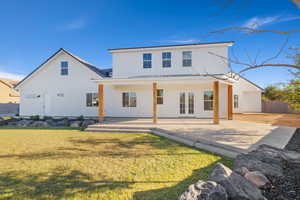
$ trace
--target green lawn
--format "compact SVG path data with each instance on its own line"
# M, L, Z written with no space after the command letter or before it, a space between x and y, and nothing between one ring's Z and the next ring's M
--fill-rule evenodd
M233 164L231 160L202 151L196 150L179 144L166 139L148 134L118 133L90 133L77 130L17 129L2 129L0 131L0 199L71 199L126 200L130 199L153 200L163 199L168 200L176 199L186 189L188 185L200 179L206 179L216 162L221 162L229 166Z

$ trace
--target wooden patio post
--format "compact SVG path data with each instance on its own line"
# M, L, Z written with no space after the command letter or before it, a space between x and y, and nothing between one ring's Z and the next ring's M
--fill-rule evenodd
M227 108L228 120L232 120L233 118L233 92L232 85L227 85L227 90L228 98L227 105L228 103Z
M104 86L103 84L99 84L98 87L98 95L99 103L98 107L99 117L99 121L104 121Z
M157 123L157 83L155 82L154 81L152 85L153 99L153 115L152 120L153 118L153 123Z
M214 81L213 86L214 84L213 89L213 123L215 124L219 124L219 81Z

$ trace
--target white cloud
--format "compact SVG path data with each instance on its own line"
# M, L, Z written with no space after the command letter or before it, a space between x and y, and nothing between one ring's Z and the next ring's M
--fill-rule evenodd
M20 74L16 74L4 72L0 72L0 78L3 78L15 80L22 80L25 76Z
M87 24L85 19L83 18L80 18L76 19L66 24L64 27L65 30L72 30L81 29L85 27L86 25Z
M195 39L191 38L193 39L179 40L166 40L163 42L172 43L184 44L187 43L196 43L201 41L197 39Z
M273 15L275 16L261 17L256 16L246 21L242 26L244 27L253 28L251 29L256 29L262 26L278 23L283 22L291 21L295 20L299 20L300 18L300 16L286 15L288 16L277 15Z

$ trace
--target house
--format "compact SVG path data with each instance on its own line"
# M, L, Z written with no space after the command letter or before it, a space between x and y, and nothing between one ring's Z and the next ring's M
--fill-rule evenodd
M20 98L19 94L14 88L16 85L18 81L8 79L0 78L0 104L4 104L11 103L15 104L19 103L19 98Z
M213 118L216 124L220 118L227 118L232 119L232 112L261 112L261 88L243 77L234 78L227 63L214 55L216 54L224 57L228 57L228 49L234 42L215 42L213 43L204 43L177 45L153 46L111 49L107 50L112 54L112 69L100 69L63 49L59 50L20 82L16 87L20 92L21 96L20 109L20 115L25 116L35 115L48 116L77 116L98 117L102 120L106 117L152 117L154 122L160 117L180 117Z

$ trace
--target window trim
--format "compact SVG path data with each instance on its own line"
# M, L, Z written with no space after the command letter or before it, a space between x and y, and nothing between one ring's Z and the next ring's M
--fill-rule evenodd
M192 51L182 51L182 66L185 67L192 67ZM190 53L190 58L189 59L185 59L184 56L185 53ZM191 61L190 62L190 65L185 65L184 63L186 62L183 62L187 60Z
M98 93L93 92L90 92L86 93L86 107L98 107L99 105L99 97ZM93 103L93 100L96 99L96 103ZM91 95L90 98L89 100L89 95ZM88 101L91 100L91 102Z
M213 111L213 107L214 98L214 94L212 90L207 90L203 91L203 109L205 112L209 112ZM205 99L205 92L211 92L212 96L212 99ZM212 109L205 109L205 102L210 102L212 104L211 107Z
M239 95L238 94L234 94L234 109L238 109L239 107Z
M125 108L130 108L137 107L137 97L136 92L122 92L122 107ZM129 99L126 99L127 98Z
M60 74L61 76L65 76L69 75L69 64L68 63L70 62L66 61L61 61L60 64L61 65L60 68ZM67 65L64 65L65 64Z
M152 68L152 53L143 53L142 56L143 54L142 58L143 56L143 68L146 69ZM148 55L146 54L150 55L150 59L145 59L145 55ZM145 63L146 63L149 62L150 64L150 66L146 66Z
M172 58L172 52L162 52L162 67L165 68L171 68L172 64L172 60L171 62ZM170 65L168 66L164 66L165 61L168 62L170 62ZM164 58L164 55L168 55L171 57L165 56Z
M157 89L157 105L163 105L164 103L164 90L162 89ZM159 96L159 91L162 91L162 94L160 95ZM161 99L161 103L160 104L158 99Z

